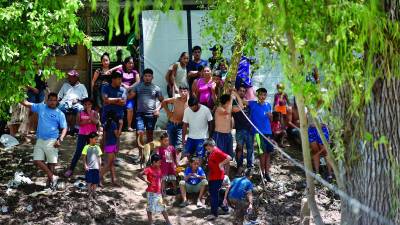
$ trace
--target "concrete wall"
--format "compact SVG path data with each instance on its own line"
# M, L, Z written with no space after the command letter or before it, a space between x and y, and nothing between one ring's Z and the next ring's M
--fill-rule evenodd
M89 61L88 55L88 51L85 46L79 45L77 49L77 55L55 56L56 62L56 68L61 70L65 72L65 77L66 77L69 70L74 69L78 71L80 75L80 79L81 83L85 84L87 89L89 90L90 84L90 75L88 72ZM62 85L65 81L65 79L59 79L58 81L56 76L51 76L47 82L49 87L52 92L58 93Z

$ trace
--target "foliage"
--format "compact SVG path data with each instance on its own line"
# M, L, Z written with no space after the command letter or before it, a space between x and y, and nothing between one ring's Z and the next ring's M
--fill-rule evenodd
M135 33L138 34L139 32L139 17L141 12L146 9L159 10L168 13L170 9L181 10L182 8L182 0L156 0L152 1L142 0L128 0L124 2L123 8L124 10L123 18L124 26L124 33L127 34L131 31L131 26L133 25ZM118 36L121 32L119 21L119 17L121 12L121 4L120 0L108 0L109 15L109 19L108 23L109 31L109 40L111 40L113 35ZM91 4L92 10L96 10L97 5L95 0L91 0ZM183 22L179 19L176 20L181 27L182 23ZM133 22L129 19L133 18Z
M305 104L313 117L317 116L329 124L333 134L336 148L334 152L337 160L341 160L347 168L351 167L353 161L358 159L362 151L357 151L359 140L369 141L375 149L382 145L386 146L390 141L376 131L367 131L364 126L364 117L365 109L372 100L375 85L381 80L390 78L399 74L400 43L398 13L393 11L387 13L387 6L399 1L358 0L354 1L344 0L316 1L304 0L246 0L242 1L220 0L208 0L209 9L214 10L210 14L209 34L220 40L225 31L233 31L237 34L245 34L243 46L245 53L254 51L257 55L265 47L279 54L286 75L295 95L304 97ZM323 77L320 84L316 85L307 81L307 76L315 67ZM347 121L339 121L334 112L344 111ZM346 106L346 108L332 110L333 105L340 106ZM341 104L335 104L341 101L349 101ZM386 148L390 153L394 149ZM346 97L341 96L344 92Z
M56 45L63 46L67 44L73 45L79 43L89 44L89 39L85 38L84 33L78 30L77 24L78 18L76 13L84 5L78 0L43 0L39 1L29 0L20 0L12 1L0 0L0 7L0 49L0 111L5 112L9 105L20 101L23 97L27 85L34 86L34 78L39 69L43 69L44 80L54 73L62 77L62 73L54 68L54 60L51 58L52 54L52 47Z

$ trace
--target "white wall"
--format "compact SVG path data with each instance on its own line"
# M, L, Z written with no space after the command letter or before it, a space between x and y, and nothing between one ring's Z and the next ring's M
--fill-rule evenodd
M188 50L187 11L182 11L178 12L172 11L167 15L158 11L151 10L142 12L143 45L144 67L153 69L154 73L154 83L161 87L165 97L167 97L166 88L166 84L164 76L170 64L177 61L181 53ZM268 90L269 96L269 100L272 104L272 98L276 90L276 83L285 81L278 58L269 55L263 65L253 76L253 81L255 88L264 87ZM204 34L202 21L207 12L200 10L191 10L192 46L198 45L202 47L202 58L206 60L211 56L211 51L208 49L217 43L210 37L204 37ZM231 53L231 43L228 42L224 43L218 43L223 45L224 49L224 56L230 59ZM167 121L165 114L163 112L157 123L157 126L165 129L165 125ZM182 26L178 27L177 16L182 20ZM261 58L259 55L255 57Z

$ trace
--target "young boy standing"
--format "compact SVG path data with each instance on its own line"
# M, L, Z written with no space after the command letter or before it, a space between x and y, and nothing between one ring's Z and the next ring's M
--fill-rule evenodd
M84 168L86 172L85 177L89 187L88 191L89 193L89 197L94 197L97 185L100 183L100 173L99 169L101 164L101 157L102 153L101 149L97 144L97 136L98 136L96 132L93 132L88 135L89 140L89 144L84 147L82 151L82 155L85 157L83 158L84 164Z
M147 200L148 204L147 209L148 220L150 225L154 224L153 223L152 216L153 213L159 213L161 212L168 225L171 225L166 210L165 206L163 203L161 192L161 183L162 175L160 167L162 158L157 154L152 155L150 160L151 162L151 166L147 167L143 172L139 174L139 178L147 183L148 186L146 190L147 196ZM144 179L143 175L146 175L146 179Z
M261 170L266 181L271 182L272 180L269 174L270 164L270 154L274 151L274 147L270 143L269 141L265 139L262 135L266 136L267 138L271 140L273 139L271 126L272 116L272 108L270 104L266 102L267 94L267 90L264 88L258 88L257 91L257 101L249 101L247 102L250 112L250 119L258 129L257 131L254 127L252 133L254 134L258 147L256 150L260 158L260 164Z
M177 190L176 183L176 173L177 157L177 153L175 149L172 145L169 144L169 138L167 133L163 133L160 137L160 141L161 145L157 150L157 154L159 154L162 159L161 159L162 181L162 192L165 197L166 191L166 183L168 182L172 182L174 190L175 191Z
M205 218L208 220L214 220L218 217L219 197L219 190L221 189L224 178L224 168L226 164L229 164L231 157L223 152L217 148L215 143L213 139L207 139L203 145L209 154L208 161L208 166L209 172L208 179L209 189L211 200L211 214Z
M167 130L171 145L172 145L177 149L183 149L182 140L183 118L185 109L188 108L188 87L180 86L179 91L180 96L176 98L171 98L165 99L162 103L163 108L167 114L168 119ZM173 106L173 110L172 111L168 108L169 104Z

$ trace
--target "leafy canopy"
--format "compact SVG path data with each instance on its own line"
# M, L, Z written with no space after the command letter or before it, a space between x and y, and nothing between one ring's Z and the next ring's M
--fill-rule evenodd
M0 0L0 43L0 112L6 110L10 104L20 101L23 97L27 85L34 86L34 78L39 69L43 70L44 79L48 78L51 74L64 75L55 68L52 57L52 47L56 45L63 46L67 44L73 45L79 43L89 45L90 41L78 27L77 23L78 21L77 11L84 6L79 0L42 0L38 1L32 0L20 0L12 1Z

